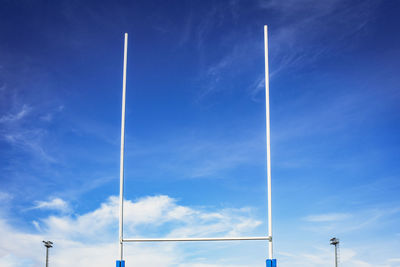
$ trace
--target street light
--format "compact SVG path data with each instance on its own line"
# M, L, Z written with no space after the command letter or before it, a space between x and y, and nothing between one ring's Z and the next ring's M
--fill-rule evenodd
M53 246L53 242L49 241L41 241L43 242L45 247L46 247L46 267L48 267L48 249L53 247L52 244Z
M339 239L338 239L335 237L334 237L330 239L330 245L334 245L335 247L335 267L338 267L337 250L337 248L339 244Z

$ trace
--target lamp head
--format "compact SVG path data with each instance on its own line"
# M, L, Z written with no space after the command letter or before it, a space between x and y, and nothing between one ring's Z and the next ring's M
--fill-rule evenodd
M43 242L45 247L47 248L51 248L53 244L53 242L49 241L41 241Z
M330 239L330 243L331 245L335 245L339 244L339 239L338 239L335 237L334 237Z

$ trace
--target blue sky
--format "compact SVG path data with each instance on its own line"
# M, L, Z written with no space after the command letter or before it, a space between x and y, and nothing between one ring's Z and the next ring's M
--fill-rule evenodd
M333 266L333 250L328 240L335 235L341 240L341 267L400 267L400 233L399 165L400 133L400 68L399 3L392 1L299 0L161 1L3 1L0 19L0 266L42 266L44 257L43 239L54 241L51 260L54 266L114 266L117 255L118 226L116 197L119 191L119 156L123 42L123 33L129 32L126 134L126 237L260 235L266 234L266 181L263 25L269 24L272 166L275 255L280 266ZM263 241L230 244L127 244L125 249L128 266L167 266L224 267L264 266L268 248Z

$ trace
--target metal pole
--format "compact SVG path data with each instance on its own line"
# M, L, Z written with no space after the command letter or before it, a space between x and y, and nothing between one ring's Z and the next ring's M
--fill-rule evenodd
M125 113L126 91L126 80L127 58L128 34L125 32L124 49L123 75L123 84L122 105L121 128L121 138L120 161L120 187L119 210L119 240L120 260L123 261L123 206L124 172L124 150L125 128Z
M330 239L330 244L335 246L335 267L339 266L338 265L337 249L337 245L338 246L340 242L338 241L340 240L335 237L334 237Z
M335 267L338 267L337 254L337 244L335 244Z
M53 244L53 242L49 241L41 241L43 242L45 247L46 247L46 267L48 267L48 256L49 248L51 248Z
M265 56L265 87L266 109L266 128L267 162L267 176L268 198L268 236L270 236L269 243L269 259L273 259L273 250L272 227L272 206L271 199L272 201L271 190L271 164L270 141L270 112L269 89L269 75L268 52L268 28L266 24L264 27L264 34Z
M46 247L46 267L48 267L48 247Z

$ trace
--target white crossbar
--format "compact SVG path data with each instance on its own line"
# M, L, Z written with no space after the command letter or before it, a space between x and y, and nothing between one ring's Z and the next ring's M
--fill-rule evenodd
M126 242L175 242L206 241L249 241L254 240L252 241L261 240L269 240L273 239L269 236L264 236L262 237L230 237L210 238L158 238L132 238L124 239L121 241Z

